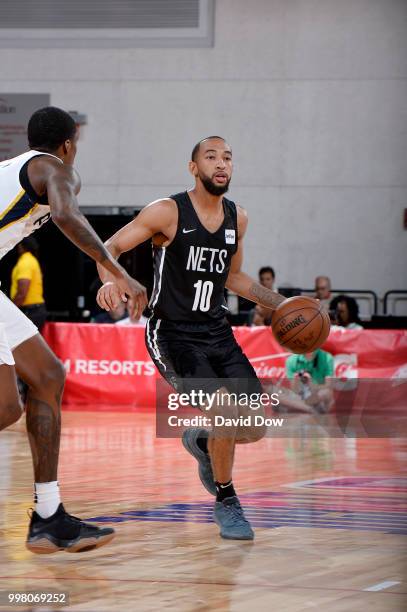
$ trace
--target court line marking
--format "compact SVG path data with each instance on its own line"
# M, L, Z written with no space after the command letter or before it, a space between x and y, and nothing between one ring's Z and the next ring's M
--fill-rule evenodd
M311 484L315 484L334 480L338 480L340 478L345 478L343 477L325 477L321 478L308 480L298 481L283 484L280 486L289 488L290 487L302 487Z
M379 583L378 583L367 588L363 589L363 591L370 592L375 592L383 590L399 584L400 584L400 581L384 581Z
M246 503L244 506L246 512L259 513L286 513L295 514L318 515L324 514L328 515L341 513L346 518L351 518L368 517L375 520L388 519L406 521L407 517L406 511L402 510L398 512L374 511L343 509L310 506L308 507L300 507L291 505L259 506ZM208 512L213 510L213 506L205 502L201 504L191 503L175 503L177 502L149 508L135 508L134 510L124 511L119 514L126 514L129 512L145 512L161 510L168 510L191 511L195 510L200 511L204 510Z
M29 575L30 580L46 581L51 582L58 580L63 581L96 582L142 583L165 584L201 585L216 586L231 586L243 588L273 588L281 590L288 589L298 589L318 591L332 591L362 593L366 590L351 588L313 586L286 584L267 583L261 582L257 583L253 582L248 583L231 581L227 582L209 581L193 580L146 578L135 578L131 579L119 578L81 577L63 576L43 577ZM0 576L0 580L20 580L28 577L25 575L20 575L16 576ZM388 595L407 595L407 592L400 592L386 591L379 594Z
M337 480L348 480L352 479L354 481L354 485L358 488L361 488L356 481L359 480L367 480L368 479L373 481L372 483L382 480L405 480L405 477L392 476L388 476L374 475L372 476L366 475L364 476L338 476L326 477L308 480L294 482L282 484L281 486L286 488L295 487L301 487L306 486L312 484L317 484L327 482L331 482ZM352 490L352 486L342 484L338 484L335 488L345 488L348 490ZM378 488L377 487L373 487L373 491ZM396 481L393 486L397 486Z
M379 524L407 526L407 517L399 518L389 517L385 515L381 517L372 517L367 513L361 513L357 516L332 516L324 510L316 512L308 512L300 510L296 511L289 509L278 510L270 509L251 509L249 506L246 510L246 514L258 519L264 518L289 520L292 519L297 520L328 521L336 523L367 523L375 525ZM194 517L207 516L212 516L213 508L153 508L155 509L127 511L113 517L150 516L190 516ZM341 512L333 511L332 514L342 514ZM88 520L97 522L97 518L88 519Z
M334 524L313 524L297 522L285 523L281 521L276 524L272 524L261 521L252 520L253 526L260 529L277 529L287 527L297 528L330 529L338 529L354 531L360 531L375 532L393 535L407 535L407 529L393 528L386 530L384 528L368 527L353 527L348 525ZM150 518L147 520L133 517L127 520L108 521L115 524L136 521L141 522L174 524L181 523L205 524L210 525L214 522L210 520L204 520L186 521L181 518L176 518L168 519L161 517Z

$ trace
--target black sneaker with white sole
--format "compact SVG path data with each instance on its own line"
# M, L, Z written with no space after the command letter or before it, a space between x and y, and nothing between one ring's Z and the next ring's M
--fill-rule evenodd
M95 549L104 545L111 541L115 535L114 529L105 527L101 528L82 521L66 512L62 503L60 503L55 513L48 518L44 519L34 511L32 512L26 544L26 546L31 552L39 554L50 554L58 551L75 552L83 552Z

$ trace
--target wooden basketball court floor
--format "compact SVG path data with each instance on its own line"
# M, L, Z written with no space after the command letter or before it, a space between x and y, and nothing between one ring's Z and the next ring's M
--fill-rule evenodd
M297 612L305 610L382 612L407 609L406 559L407 510L406 441L401 439L269 438L237 449L234 481L257 535L253 543L222 540L211 517L212 500L198 481L196 464L177 439L156 439L154 414L144 413L64 412L60 467L60 479L64 504L72 514L116 527L116 540L99 550L75 555L65 553L43 556L32 555L24 546L28 520L26 512L31 503L32 475L28 442L21 424L0 434L0 591L63 591L69 593L70 603L66 608L48 607L32 604L26 607L0 605L0 610L65 610L94 612L167 610L182 611L256 611Z

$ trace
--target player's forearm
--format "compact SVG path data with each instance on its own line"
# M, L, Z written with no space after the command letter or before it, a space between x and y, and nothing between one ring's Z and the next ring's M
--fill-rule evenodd
M110 273L113 278L122 278L125 273L124 269L120 265L105 246L84 216L78 211L74 211L64 215L53 217L54 222L69 240L90 257L100 266L105 270Z
M285 300L284 296L265 287L264 287L255 281L248 275L243 272L239 272L237 273L230 273L227 280L226 287L238 295L272 310L276 309L279 304Z
M110 281L114 282L114 275L110 272L102 265L99 263L97 263L97 269L99 277L103 284ZM105 247L110 254L113 259L117 260L121 253L117 248L112 239L105 242Z

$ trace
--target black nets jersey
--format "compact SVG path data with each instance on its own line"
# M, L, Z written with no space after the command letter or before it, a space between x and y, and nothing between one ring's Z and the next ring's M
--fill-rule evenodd
M237 217L236 204L223 197L224 220L216 232L210 232L201 224L187 191L169 197L176 202L178 210L178 222L176 235L168 247L153 246L154 272L154 286L149 305L153 318L171 321L194 321L201 322L224 318L227 310L224 294L225 283L229 272L232 256L236 253L238 244Z

